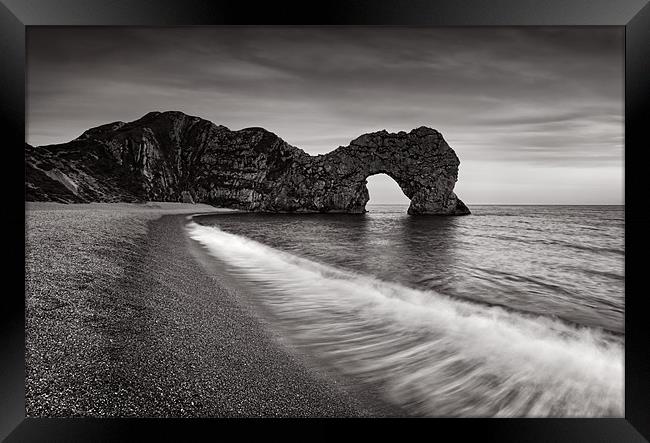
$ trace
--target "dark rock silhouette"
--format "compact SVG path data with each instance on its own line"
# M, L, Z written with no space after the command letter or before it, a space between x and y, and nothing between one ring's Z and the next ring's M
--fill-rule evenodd
M311 156L262 128L248 128L236 131L178 112L152 112L131 123L116 122L89 129L76 139L64 144L35 147L26 144L26 197L28 201L91 202L179 201L204 203L253 211L284 212L331 212L362 213L369 198L366 178L373 174L384 173L392 177L411 201L409 214L469 215L469 210L453 192L458 173L459 159L438 131L424 127L394 134L383 131L362 135L345 147L340 147L325 155Z

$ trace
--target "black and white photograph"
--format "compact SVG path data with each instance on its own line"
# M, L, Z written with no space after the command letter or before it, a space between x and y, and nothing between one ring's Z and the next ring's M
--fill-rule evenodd
M39 26L27 28L25 58L25 417L432 417L621 418L625 416L625 100L625 29L617 26L502 26L480 27L388 26Z

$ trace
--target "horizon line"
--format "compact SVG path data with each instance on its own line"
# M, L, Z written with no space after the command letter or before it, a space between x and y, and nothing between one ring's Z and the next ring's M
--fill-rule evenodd
M568 204L560 203L465 203L466 205L483 206L625 206L625 203L566 203ZM373 203L369 202L366 204L377 205L409 205L410 203L397 202L395 203Z

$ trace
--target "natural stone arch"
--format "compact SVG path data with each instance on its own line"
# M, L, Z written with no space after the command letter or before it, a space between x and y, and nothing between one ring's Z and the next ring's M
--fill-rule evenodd
M352 141L349 146L339 148L325 155L304 158L307 173L306 182L313 186L316 202L314 210L324 212L364 212L369 196L366 184L367 177L381 173L387 174L396 181L411 203L408 210L408 214L469 215L469 210L456 196L453 191L457 178L459 159L438 131L423 126L410 132L388 133L386 130L363 135Z

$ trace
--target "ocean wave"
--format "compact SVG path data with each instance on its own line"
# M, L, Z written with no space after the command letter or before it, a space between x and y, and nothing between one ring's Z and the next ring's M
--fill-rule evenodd
M219 229L190 222L187 227L190 237L204 246L208 253L224 262L238 275L257 284L259 290L250 296L272 314L273 320L291 342L325 362L330 369L381 389L386 398L416 415L435 416L516 416L545 417L550 416L623 417L623 344L601 330L577 327L549 317L525 315L497 307L490 307L445 296L434 291L419 290L311 261Z

